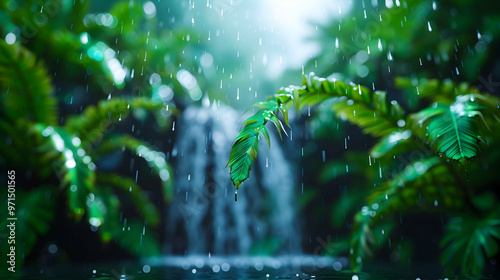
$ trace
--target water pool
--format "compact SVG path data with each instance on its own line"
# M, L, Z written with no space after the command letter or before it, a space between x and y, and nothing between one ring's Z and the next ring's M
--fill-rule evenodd
M0 279L53 279L57 280L70 279L123 280L160 279L164 280L171 279L270 279L294 279L298 280L308 279L312 280L321 279L342 279L349 280L380 279L397 280L402 279L423 280L430 279L434 280L491 279L499 279L499 274L495 270L487 276L444 275L440 267L432 265L414 265L406 267L399 266L396 268L388 264L373 265L367 268L368 273L356 273L348 269L344 269L347 260L342 258L304 257L269 258L252 258L246 257L220 258L198 257L169 257L145 260L138 262L130 262L99 264L86 264L55 267L43 269L31 268L24 276L10 277Z

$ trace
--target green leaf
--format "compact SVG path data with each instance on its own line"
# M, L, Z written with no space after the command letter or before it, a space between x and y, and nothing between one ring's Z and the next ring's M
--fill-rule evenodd
M262 108L253 115L245 120L242 130L237 136L231 150L230 158L226 167L230 167L230 176L233 183L238 190L241 184L241 183L249 177L251 167L257 156L259 145L258 135L262 134L270 146L269 135L265 125L269 121L274 123L281 137L281 132L284 128L281 122L273 112L274 111L279 110L280 105L277 101L259 102L255 106Z
M371 222L370 218L365 215L358 214L356 216L355 221L354 228L351 234L351 240L350 259L351 267L354 272L359 272L362 267L362 262L364 258L372 256L372 250L369 248L374 245L376 240L370 227Z
M73 136L62 127L57 127L47 126L40 124L36 124L33 128L41 134L41 135L50 139L52 143L52 149L59 152L61 156L59 161L54 163L53 167L63 186L65 186L68 197L68 205L70 212L74 215L76 219L80 219L84 215L85 211L87 198L89 194L95 191L94 183L95 181L95 172L94 174L95 165L80 146L80 142L79 138Z
M136 208L142 216L150 225L155 226L159 224L160 220L160 216L157 209L153 203L148 198L148 194L142 190L140 186L136 184L134 180L114 174L96 173L97 177L96 180L98 184L104 184L108 186L113 186L120 190L132 201Z
M483 118L481 111L482 107L475 102L474 95L464 95L457 97L454 103L449 106L440 104L425 111L426 116L422 117L422 121L430 119L428 126L428 132L430 140L435 144L438 151L445 154L448 158L462 162L477 155L479 149L478 142L483 141L480 134L477 116Z
M484 268L486 258L493 258L499 251L500 229L500 209L497 208L489 215L484 218L480 219L474 216L464 216L451 219L446 227L446 234L440 245L444 248L441 258L441 262L447 266L447 270L450 271L458 267L460 267L462 273L466 274L470 273L475 274L480 274Z
M148 226L147 221L142 222L135 219L124 219L120 218L120 200L110 189L100 185L97 191L94 200L89 202L89 219L99 219L91 221L98 226L98 232L104 242L108 242L115 241L121 247L133 254L145 257L157 256L160 252L160 245L156 235Z
M21 268L24 260L24 256L29 255L36 243L38 238L46 234L50 228L52 222L55 216L55 208L57 201L55 194L55 186L42 185L29 192L18 190L16 192L16 201L21 202L16 204L16 229L15 227L16 237L16 265ZM1 199L6 208L0 212L0 216L1 220L0 225L4 230L8 230L7 225L10 221L7 220L7 191L2 193ZM2 248L2 252L9 253L7 239L4 239L0 244L0 248ZM6 270L5 265L5 261L1 263L0 268Z
M392 218L394 214L405 210L416 205L420 198L429 201L440 201L440 203L447 204L442 197L447 197L458 200L462 200L463 198L454 194L455 189L453 177L444 176L446 168L438 169L443 167L442 162L438 157L431 157L420 161L413 162L407 166L391 180L384 182L382 186L376 189L364 192L370 193L367 198L366 204L355 216L351 238L351 265L356 272L361 269L363 259L372 255L372 248L375 248L386 240L393 227ZM354 197L361 194L363 190L358 190ZM385 233L380 235L382 229Z
M64 127L71 132L82 137L82 141L85 141L89 145L96 142L101 141L106 129L113 124L117 123L126 118L134 109L159 110L157 109L165 110L162 102L153 101L151 98L144 97L126 98L116 97L109 100L102 100L95 106L93 105L89 106L80 114L68 117Z
M168 162L167 162L163 153L157 151L148 144L128 135L120 135L122 136L111 137L105 140L96 148L95 153L96 155L101 156L117 150L124 150L126 149L133 152L137 156L143 158L147 163L149 167L151 167L160 178L162 184L164 201L170 202L173 198L173 191L174 171Z
M8 46L3 39L0 42L0 107L2 108L0 113L13 122L19 119L25 119L34 122L42 123L46 125L55 125L58 113L56 100L52 95L53 90L50 79L41 61L36 61L36 57L29 51L23 47L17 44L9 45Z
M300 104L302 107L306 105L312 106L331 98L337 98L337 102L331 107L342 119L346 119L362 128L364 132L372 135L376 137L385 136L395 131L399 131L398 121L405 120L405 112L396 100L388 101L385 92L379 91L372 92L367 88L359 85L351 84L346 84L340 81L328 80L324 78L318 77L312 73L308 76L305 76L301 88L292 86L285 88L281 88L278 92L279 95L284 95L293 96L299 94ZM290 99L285 99L283 102L288 105Z
M333 110L339 115L363 128L365 133L369 133L375 136L384 136L399 130L398 121L404 120L404 111L395 100L388 102L384 91L371 92L367 88L357 85L347 85L342 82L332 81L315 76L312 72L309 76L305 76L301 86L291 86L281 89L266 102L260 102L254 105L262 109L246 120L232 147L230 158L227 165L230 169L231 180L238 190L242 182L248 178L251 167L256 158L258 150L258 138L259 130L264 130L267 121L271 120L275 124L281 139L281 130L285 131L283 125L274 112L280 110L283 114L288 126L288 119L287 110L293 103L298 114L301 107L307 105L311 106L331 98L337 98L337 102L333 106Z
M413 147L416 145L411 145L411 141L409 140L412 134L412 130L406 130L403 132L395 131L381 139L373 146L370 153L372 157L376 158L380 158L384 156L398 146ZM405 150L405 148L402 149Z
M293 92L293 102L297 113L300 118L300 98L299 91L296 87L292 92Z
M470 86L467 82L457 83L450 79L439 80L437 79L428 79L412 80L408 78L399 77L395 79L395 85L396 87L404 90L407 95L421 99L431 100L433 102L437 102L449 104L454 101L457 96L468 94L472 92L477 92L476 88Z

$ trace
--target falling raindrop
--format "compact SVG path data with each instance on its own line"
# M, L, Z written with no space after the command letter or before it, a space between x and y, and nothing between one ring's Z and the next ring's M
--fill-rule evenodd
M387 58L389 61L393 61L393 57L391 52L390 50L387 54Z
M381 40L379 37L378 43L378 47L379 51L382 51L383 49L382 42L381 44Z
M429 20L428 23L428 28L429 32L432 32L432 28Z

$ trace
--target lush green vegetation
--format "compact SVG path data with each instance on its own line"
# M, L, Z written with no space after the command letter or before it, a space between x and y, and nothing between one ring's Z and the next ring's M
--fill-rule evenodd
M265 102L255 104L258 110L246 120L233 145L228 165L234 185L238 188L248 176L259 147L259 134L268 141L267 121L273 122L280 133L286 130L279 119L280 114L287 126L290 107L294 107L300 117L301 109L315 106L317 113L308 118L311 134L326 147L347 145L344 123L354 124L366 135L365 150L353 149L343 152L330 148L336 158L325 163L318 162L317 155L302 148L303 162L311 162L308 173L318 178L310 183L303 195L301 207L325 196L325 190L347 178L349 187L341 187L340 195L331 205L332 232L349 230L350 236L341 237L323 248L322 252L334 255L348 254L354 271L360 270L365 260L374 254L375 249L388 249L399 256L392 261L410 260L412 250L407 240L391 244L391 237L398 228L402 214L432 216L444 215L446 223L440 246L442 264L450 271L458 268L463 273L480 274L489 260L497 255L500 237L500 218L495 191L499 179L483 173L499 169L498 117L499 99L493 95L492 74L486 75L498 59L494 46L498 46L499 18L488 5L478 5L473 1L402 1L391 8L379 6L377 11L367 3L355 6L351 17L335 20L320 29L322 34L316 38L321 42L323 51L309 61L308 67L326 78L306 74L301 85L282 88ZM375 91L378 87L389 89L385 91ZM477 21L468 18L482 19Z
M290 86L279 90L277 94L267 101L255 104L261 109L245 121L242 130L235 140L228 165L231 169L231 178L237 189L248 176L251 165L257 155L260 134L269 142L269 133L265 125L269 121L273 122L279 130L285 130L278 117L280 112L288 125L288 111L293 105L300 115L300 108L333 99L331 109L340 117L362 128L363 132L379 139L365 158L367 165L392 166L396 170L401 167L393 159L409 157L410 162L405 162L402 170L394 175L382 176L382 170L372 179L378 187L361 190L366 196L366 205L355 214L351 241L341 249L350 250L351 262L356 271L361 268L363 258L372 254L370 248L388 237L393 227L394 219L386 218L402 211L410 211L421 199L433 203L425 210L460 215L466 213L470 215L449 221L446 237L441 241L444 248L443 261L452 268L461 264L464 273L481 273L486 259L498 254L498 239L500 232L500 211L492 201L486 204L484 193L473 194L478 187L467 183L468 169L480 169L479 163L469 161L478 155L480 145L484 143L483 149L495 149L481 160L492 165L497 164L495 145L498 141L490 129L497 130L500 124L496 115L498 98L468 88L457 96L452 90L448 96L436 95L443 103L434 102L429 107L408 115L395 100L388 100L384 91L373 92L363 86L346 84L340 81L332 81L312 75L305 76L302 86ZM334 163L326 167L325 178L332 179L337 176L331 171L337 167ZM375 237L373 233L382 231L386 233ZM487 184L493 178L484 178L483 183ZM468 234L457 230L461 225ZM339 201L340 206L347 202ZM434 99L431 94L428 98Z
M449 270L481 274L491 258L499 255L500 215L497 190L498 180L493 173L500 168L498 81L500 18L496 4L480 4L476 1L427 0L393 1L393 8L358 0L348 15L319 26L311 36L323 50L303 67L317 74L304 75L300 85L298 70L290 70L278 81L293 80L296 85L282 88L274 95L254 105L233 145L228 165L231 179L238 190L249 176L262 138L271 146L267 122L272 122L280 136L286 139L292 120L308 126L303 133L313 135L302 148L303 173L312 175L297 206L310 216L311 228L320 227L332 232L348 232L321 248L325 254L350 256L352 268L357 271L377 252L397 253L399 262L410 260L413 251L409 241L391 237L406 233L400 223L403 214L442 218L444 224L440 238L441 263ZM88 1L10 1L0 3L0 167L16 171L17 227L17 265L44 249L50 241L43 239L62 228L71 232L85 229L90 241L94 233L103 246L115 245L135 256L159 255L162 229L161 208L173 199L174 173L166 148L171 142L175 118L188 104L223 100L229 85L222 86L222 80L247 78L248 73L236 69L249 65L228 55L219 70L214 62L201 66L201 58L206 52L200 35L187 28L174 28L170 21L160 21L156 15L160 10L145 9L140 1L126 1L111 5L109 12L92 13ZM364 147L347 148L348 138L362 135ZM330 223L322 223L324 208L318 201L325 198ZM6 211L0 211L0 227L6 228ZM318 160L320 145L331 156ZM7 193L0 192L0 201L7 201ZM7 243L0 242L0 251L6 252ZM297 113L299 120L289 115L291 110ZM311 118L303 112L312 107ZM330 195L340 185L338 195ZM249 91L252 99L258 91Z
M16 250L18 268L22 266L24 259L28 257L40 238L63 227L85 228L89 237L96 231L103 244L112 243L117 244L133 255L150 256L160 254L160 241L155 229L159 229L161 224L159 206L172 200L174 173L165 154L157 149L151 140L139 132L146 121L158 136L167 137L172 126L171 117L180 113L175 104L198 101L201 97L192 95L201 92L197 84L188 91L179 81L176 75L182 68L196 73L199 66L192 58L199 50L190 47L189 30L159 28L158 19L145 12L141 4L119 3L113 6L109 13L90 14L88 1L5 1L0 4L1 38L14 38L15 43L1 39L0 47L0 165L16 172L17 225L16 232L17 245ZM116 164L110 166L105 162L117 157L137 159L137 163L129 173ZM137 173L153 179L153 187L139 186ZM1 227L6 228L7 211L0 211ZM203 75L195 74L198 82L209 88ZM7 202L7 193L2 190L0 199ZM1 242L2 252L7 252L7 242Z

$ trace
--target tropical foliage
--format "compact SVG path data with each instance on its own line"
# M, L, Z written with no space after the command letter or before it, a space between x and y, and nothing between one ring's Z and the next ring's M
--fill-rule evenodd
M178 74L182 73L201 83L207 83L203 75L189 73L186 69L195 73L200 66L192 58L192 52L202 52L190 47L189 30L164 27L160 32L158 19L145 12L142 5L127 2L114 5L108 13L90 13L88 1L55 1L45 4L41 1L7 1L0 4L1 33L0 52L0 169L16 170L16 199L21 202L16 209L18 219L16 237L19 242L16 248L17 266L21 267L23 262L40 243L41 238L54 231L54 222L78 229L84 227L90 235L97 232L103 244L117 244L132 255L147 256L160 254L160 239L152 230L161 226L159 206L172 200L174 174L166 154L140 132L145 122L151 123L150 127L165 137L172 126L172 117L180 113L175 104L198 101L201 97L198 84L190 84L189 91ZM120 162L120 159L131 159L131 172L127 173L110 162ZM149 174L156 188L140 185ZM4 229L7 215L3 210L0 216ZM7 242L1 242L2 251L6 252ZM1 201L7 200L6 192L1 192ZM39 12L36 18L33 11Z
M443 262L451 269L461 265L463 273L480 273L484 267L485 257L492 257L498 253L498 210L492 205L479 209L474 186L467 183L468 169L475 168L482 162L497 163L492 159L480 158L479 149L492 149L497 145L496 136L491 130L499 127L497 112L498 98L470 89L453 96L435 95L440 102L434 102L428 107L408 115L396 100L388 100L385 91L371 91L363 86L317 77L312 73L305 77L301 86L291 86L281 89L267 101L255 104L260 109L245 121L242 128L233 145L228 165L231 169L231 177L237 189L248 176L251 165L257 155L260 133L267 139L268 133L265 124L270 119L279 130L285 130L277 117L280 112L288 125L288 111L293 105L300 116L300 109L323 102L331 104L331 109L340 118L360 127L363 132L378 139L370 151L365 167L357 170L360 175L376 166L380 168L371 179L377 186L369 190L359 189L361 199L365 199L365 205L354 214L354 222L351 227L350 247L334 246L328 251L337 254L344 250L350 253L352 268L356 271L360 270L364 259L373 255L373 249L385 244L393 229L396 213L413 211L420 208L422 201L431 202L425 210L459 216L466 212L469 216L450 220L444 240ZM343 164L328 163L321 175L325 181L344 175L336 169ZM347 198L343 197L337 202L345 207L355 207L356 203L345 203ZM409 159L392 166L396 157ZM355 160L346 163L363 165ZM459 254L460 249L466 254Z

